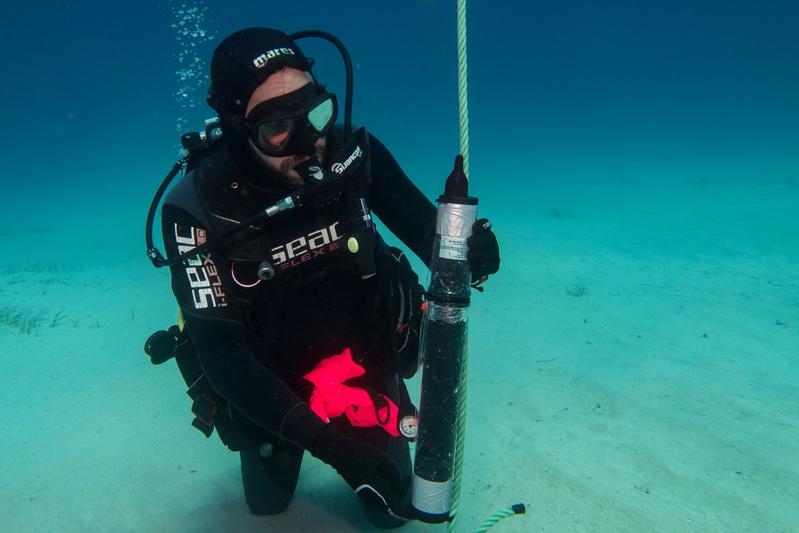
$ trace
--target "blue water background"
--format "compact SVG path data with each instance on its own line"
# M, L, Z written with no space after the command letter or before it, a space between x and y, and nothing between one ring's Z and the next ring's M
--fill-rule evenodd
M795 38L799 9L795 2L571 2L475 2L469 4L469 68L473 180L484 194L503 194L530 183L574 182L607 173L637 173L658 181L710 177L724 180L747 179L755 173L796 171L798 148L799 41ZM4 3L1 98L5 115L0 140L5 148L0 170L5 196L28 213L5 209L3 216L30 217L35 210L28 203L54 209L61 216L112 206L133 215L173 160L178 116L193 126L212 113L203 103L205 85L195 87L199 108L185 110L175 103L178 46L174 28L176 3L143 3L131 8L99 2L77 2L58 5L14 2ZM244 25L270 25L290 31L312 27L331 31L347 43L356 68L355 123L366 125L389 145L410 175L433 195L457 148L456 51L453 9L449 2L417 1L395 6L379 2L313 2L298 9L252 1L209 6L204 29L218 38L200 43L197 56L208 57L215 41ZM318 77L343 94L342 71L335 53L321 43L307 44L308 53L318 59Z
M717 338L740 333L717 300L733 295L753 304L752 333L742 345L758 358L772 358L770 371L755 375L763 412L795 397L797 301L796 212L799 189L799 3L793 1L476 1L469 2L469 78L472 191L481 197L481 212L494 220L503 248L503 270L474 310L476 332L482 315L496 329L473 336L473 369L481 375L476 386L496 398L539 389L568 397L554 382L576 387L589 375L602 384L640 370L636 346L594 353L572 323L609 324L592 332L594 343L612 330L621 344L638 342L612 328L619 315L653 338ZM389 147L408 174L431 199L438 195L458 147L455 3L434 1L156 3L66 2L50 4L12 0L0 6L0 97L3 125L0 129L0 266L53 261L105 285L115 301L132 301L115 320L128 325L136 304L136 325L103 337L89 329L86 338L102 345L103 353L138 352L144 336L171 321L174 309L165 273L152 270L144 256L143 227L152 194L176 158L177 123L198 127L213 112L203 104L207 82L198 74L187 85L196 107L178 96L178 56L209 58L214 45L227 34L246 25L268 25L290 32L311 27L331 31L347 44L355 67L354 123L365 125ZM536 408L560 411L562 404L509 399L496 414L474 404L473 415L496 425L519 424L514 450L543 445L550 434L528 424ZM696 391L725 373L708 363L710 380L690 366L692 352L673 349L646 363L673 358L680 380L655 382ZM177 383L126 356L121 359L137 398L161 393ZM316 76L343 97L343 73L339 58L325 43L301 43L307 54L317 58ZM207 6L202 28L214 39L178 40L179 9ZM758 430L782 435L793 427L744 431L740 457L759 465ZM795 484L795 458L783 478L755 481L778 497ZM611 530L602 515L625 497L612 500L574 530ZM101 311L67 309L82 322L110 330ZM556 359L562 374L541 381L531 362ZM659 297L686 292L688 310L659 307ZM548 323L554 339L528 338L525 334L531 321ZM74 388L54 381L48 386L14 389L24 397L46 397L52 387ZM594 300L573 299L564 292L585 281ZM648 286L624 287L625 278L650 269ZM97 371L85 379L135 396ZM740 358L731 373L747 384L752 374ZM711 434L725 444L739 436L722 426ZM663 442L691 442L668 428L659 435ZM737 393L718 384L717 397L734 404ZM791 525L789 505L783 505L775 527ZM19 360L5 378L23 375L28 361ZM153 474L146 461L138 469L145 485ZM644 293L645 312L626 304ZM162 313L143 326L143 308ZM114 289L132 279L137 285L122 295ZM603 463L593 460L575 467L583 473ZM569 422L557 421L548 430L568 432ZM697 269L707 269L700 285L691 280ZM545 477L537 462L531 486ZM761 275L763 260L774 266L771 275ZM563 506L587 501L575 493ZM526 407L522 414L510 408L514 400ZM224 490L238 490L238 479L231 479ZM729 472L705 464L719 477ZM601 302L590 313L579 306ZM84 359L101 369L97 355ZM633 264L637 272L612 271ZM564 514L552 505L553 521ZM492 460L508 470L499 453ZM618 432L636 442L652 441ZM64 305L83 304L80 295ZM188 420L188 408L174 417ZM515 364L503 368L503 355ZM747 420L761 420L758 409Z

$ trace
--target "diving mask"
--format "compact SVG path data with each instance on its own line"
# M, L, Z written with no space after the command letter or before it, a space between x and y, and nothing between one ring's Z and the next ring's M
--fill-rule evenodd
M327 92L321 85L310 83L301 88L276 98L267 100L254 107L245 119L249 137L256 147L266 155L278 157L288 155L313 153L313 143L328 132L335 122L337 114L337 104L335 95Z

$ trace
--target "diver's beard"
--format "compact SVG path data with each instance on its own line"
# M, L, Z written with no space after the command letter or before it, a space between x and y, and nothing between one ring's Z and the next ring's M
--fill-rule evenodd
M321 163L323 159L324 143L320 146L315 146L315 155L294 155L281 158L278 166L268 159L268 156L261 151L252 141L248 139L248 143L256 161L260 169L265 173L267 178L271 179L280 185L292 189L302 187L305 183L304 179L298 174L294 167L303 162L314 157Z

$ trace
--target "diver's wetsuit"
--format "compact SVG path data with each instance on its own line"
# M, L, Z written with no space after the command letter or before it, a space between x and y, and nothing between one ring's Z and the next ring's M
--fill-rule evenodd
M289 442L295 456L311 446L324 423L309 407L310 383L302 378L321 360L351 347L354 359L367 370L365 375L347 384L370 388L399 402L397 389L403 386L392 349L391 329L380 311L384 303L380 297L385 273L363 281L344 252L346 233L342 204L338 202L312 212L302 209L269 221L267 231L253 232L225 250L217 250L172 267L172 287L186 323L186 329L211 387L231 405L228 413L250 428L243 443L233 445L242 451L242 468L255 459L246 449L255 449L271 436L277 436L277 442ZM169 258L207 241L256 211L286 196L287 189L252 186L252 169L234 156L229 145L220 142L171 192L162 211L164 242ZM436 209L405 175L387 149L375 137L367 136L366 162L359 167L366 174L361 183L373 213L428 265L435 225ZM352 428L343 416L330 421L340 429L392 452L401 469L411 475L406 441L389 436L380 427ZM278 274L273 281L259 281L256 270L263 259L268 259ZM328 133L328 153L343 143L339 130ZM292 492L297 472L287 474Z

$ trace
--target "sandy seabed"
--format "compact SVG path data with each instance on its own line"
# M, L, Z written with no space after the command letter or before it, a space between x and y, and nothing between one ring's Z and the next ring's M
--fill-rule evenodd
M506 519L492 532L799 531L799 438L799 190L794 179L728 187L706 182L664 188L603 183L590 187L520 191L516 198L487 197L480 208L492 218L502 245L503 268L474 299L471 314L467 444L459 529L470 532L491 512L518 502L527 503L528 514ZM294 501L286 513L273 517L251 517L244 503L236 455L191 428L188 396L173 362L154 368L141 351L146 336L174 322L175 309L166 272L151 269L142 251L139 218L99 231L90 221L67 230L42 224L7 228L0 234L0 304L7 323L0 328L3 400L0 404L0 529L7 531L371 531L356 499L332 469L307 455ZM402 531L444 531L444 527L412 523ZM26 331L19 327L25 317L33 319Z

